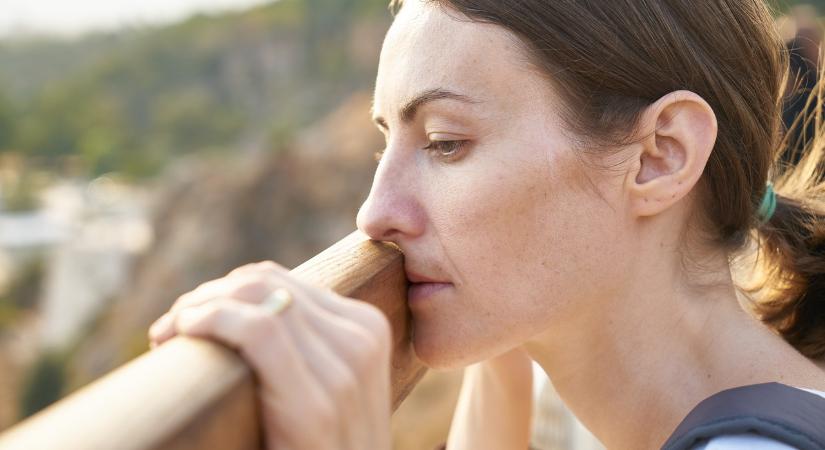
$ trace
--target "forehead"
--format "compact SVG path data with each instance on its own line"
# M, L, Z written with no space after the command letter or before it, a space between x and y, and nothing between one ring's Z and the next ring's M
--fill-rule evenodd
M457 92L484 101L491 97L513 95L517 86L519 92L529 91L530 86L541 83L541 78L529 69L530 65L520 40L512 33L500 26L475 22L455 11L437 3L424 0L407 0L391 26L383 45L376 83L375 102L376 112L396 108L407 100L424 90L440 88Z

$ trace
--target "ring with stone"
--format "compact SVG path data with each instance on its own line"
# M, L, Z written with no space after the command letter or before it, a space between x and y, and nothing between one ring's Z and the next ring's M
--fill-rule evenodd
M286 309L293 301L293 296L288 290L282 287L274 289L261 303L260 306L266 310L268 314L276 315Z

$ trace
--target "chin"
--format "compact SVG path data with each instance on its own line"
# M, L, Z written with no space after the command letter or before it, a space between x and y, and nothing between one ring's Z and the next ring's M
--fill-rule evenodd
M442 370L450 370L463 368L480 360L467 353L468 346L461 345L462 340L457 336L449 336L445 334L439 334L438 330L428 329L421 330L417 328L413 340L413 349L418 359L426 366L431 369Z

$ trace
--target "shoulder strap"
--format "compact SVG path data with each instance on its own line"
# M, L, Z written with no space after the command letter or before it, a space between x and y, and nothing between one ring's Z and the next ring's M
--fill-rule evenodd
M702 401L690 412L663 446L662 450L689 450L702 440L722 435L744 433L757 433L803 450L825 450L825 398L809 392L778 383L766 383L739 387L722 391Z

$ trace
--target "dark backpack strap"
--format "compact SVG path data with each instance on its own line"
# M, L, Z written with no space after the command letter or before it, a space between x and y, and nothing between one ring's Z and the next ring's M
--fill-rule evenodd
M734 388L717 393L698 404L684 419L662 448L664 450L688 450L703 441L718 436L745 433L755 433L803 450L825 450L825 398L813 393L778 383L765 383Z

